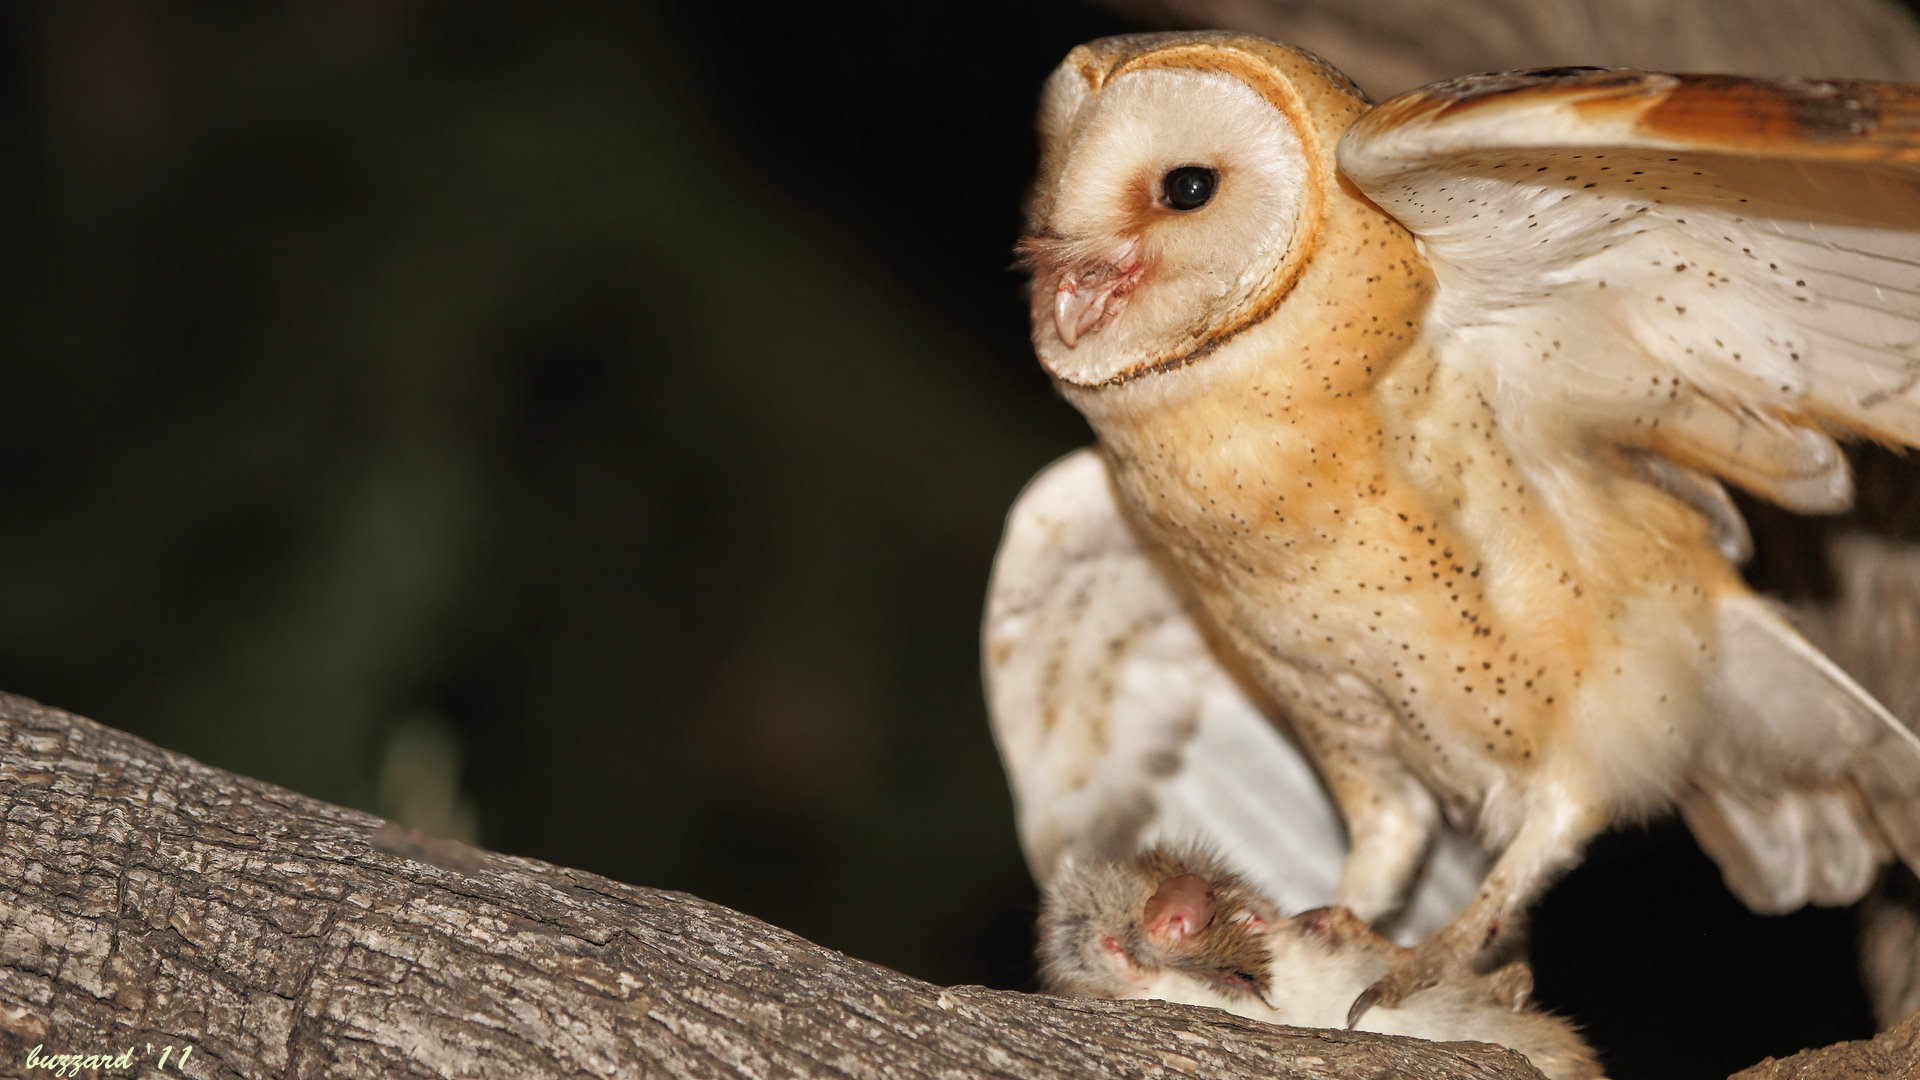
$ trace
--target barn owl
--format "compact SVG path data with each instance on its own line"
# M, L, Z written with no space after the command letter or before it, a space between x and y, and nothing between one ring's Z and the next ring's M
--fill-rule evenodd
M984 639L990 705L1030 861L1044 881L1069 851L1112 851L1181 832L1215 839L1263 885L1280 879L1379 921L1406 905L1437 928L1355 1000L1349 1019L1488 965L1513 946L1528 907L1604 827L1677 807L1738 896L1762 912L1856 900L1890 856L1920 865L1920 742L1738 577L1749 539L1723 481L1803 512L1836 512L1852 498L1842 434L1913 445L1920 432L1920 92L1882 84L1560 69L1455 79L1371 107L1347 79L1310 55L1246 36L1179 34L1110 38L1075 50L1047 82L1040 119L1042 159L1020 252L1032 276L1033 341L1040 363L1095 430L1097 445L1044 471L1015 504L990 590ZM1329 836L1289 738L1298 742L1338 806L1348 845L1329 888L1321 856ZM1443 818L1495 854L1484 869L1446 835Z
M1341 1025L1351 1000L1406 952L1345 909L1325 906L1289 917L1216 856L1202 849L1155 847L1121 859L1073 860L1050 882L1038 923L1043 980L1050 992L1083 997L1150 998L1215 1007L1270 1023L1323 1028ZM1524 964L1515 962L1492 974L1436 987L1395 1009L1376 1009L1365 1018L1364 1030L1431 1040L1492 1042L1520 1051L1550 1080L1596 1080L1601 1072L1594 1054L1568 1022L1529 1006L1533 978Z

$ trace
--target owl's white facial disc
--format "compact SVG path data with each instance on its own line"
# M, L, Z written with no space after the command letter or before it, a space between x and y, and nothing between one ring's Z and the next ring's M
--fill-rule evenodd
M1310 171L1300 134L1271 98L1232 74L1187 67L1136 66L1092 90L1083 72L1070 64L1058 71L1048 89L1041 125L1047 144L1022 251L1032 280L1032 337L1040 360L1054 376L1074 385L1096 386L1183 364L1220 344L1271 298L1297 232Z

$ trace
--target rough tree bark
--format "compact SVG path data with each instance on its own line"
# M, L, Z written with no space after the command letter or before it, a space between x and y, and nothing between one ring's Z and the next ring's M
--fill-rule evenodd
M128 1055L129 1064L96 1063L67 1075L163 1077L508 1077L617 1076L1050 1077L1477 1078L1512 1080L1539 1076L1519 1055L1497 1047L1268 1026L1215 1011L1153 1002L1081 1001L971 987L940 988L830 951L752 918L700 900L403 831L378 819L205 766L82 718L0 694L0 1075L25 1075L66 1055ZM1920 1015L1882 1037L1756 1065L1741 1080L1920 1077Z
M1844 1043L1800 1053L1784 1059L1768 1059L1735 1075L1731 1080L1848 1080L1915 1080L1920 1077L1920 1014L1915 1014L1899 1025L1870 1040Z
M29 1056L130 1054L131 1066L101 1065L84 1076L299 1077L825 1076L844 1077L1398 1077L1509 1080L1539 1076L1519 1055L1497 1047L1272 1027L1209 1010L1146 1002L1079 1001L972 987L941 988L847 957L715 904L406 832L372 817L203 765L84 719L0 694L0 1075L26 1075Z
M1215 1011L1153 1002L1080 1001L970 987L941 988L835 953L752 918L683 894L656 891L405 831L375 818L199 764L85 719L0 694L0 1076L63 1066L62 1055L99 1055L84 1075L160 1077L509 1077L616 1076L1051 1077L1477 1078L1512 1080L1539 1076L1518 1054L1496 1047L1269 1026ZM1920 1077L1920 1016L1870 1042L1845 1044L1748 1069L1740 1080Z

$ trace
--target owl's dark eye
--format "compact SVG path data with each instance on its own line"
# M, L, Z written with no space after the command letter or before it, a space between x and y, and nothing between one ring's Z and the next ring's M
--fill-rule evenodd
M1217 188L1219 175L1216 169L1204 166L1184 166L1170 170L1162 179L1162 195L1165 205L1174 210L1184 212L1198 209L1211 200Z

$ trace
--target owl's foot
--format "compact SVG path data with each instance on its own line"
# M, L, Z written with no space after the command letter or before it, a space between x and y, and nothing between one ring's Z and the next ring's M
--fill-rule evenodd
M1348 1013L1347 1028L1354 1029L1368 1010L1376 1006L1393 1008L1419 991L1444 983L1463 982L1477 978L1470 958L1454 946L1443 933L1407 953L1392 969L1356 998Z
M1292 918L1292 924L1302 932L1309 933L1336 946L1343 946L1355 941L1372 941L1383 940L1370 924L1343 906L1325 906L1301 912Z
M1531 999L1534 987L1533 975L1527 963L1522 960L1516 960L1505 965L1487 976L1487 989L1495 1000L1517 1012L1523 1011Z

